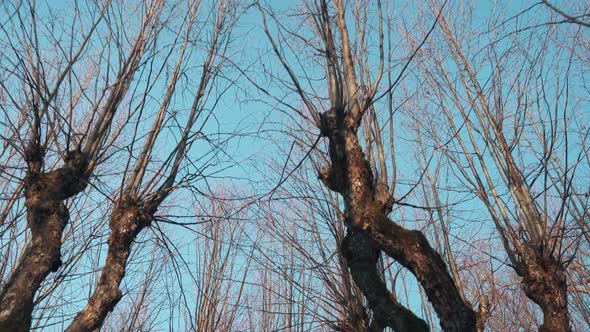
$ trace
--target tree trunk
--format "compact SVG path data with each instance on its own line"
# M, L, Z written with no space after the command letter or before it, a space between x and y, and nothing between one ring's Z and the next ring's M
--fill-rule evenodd
M542 248L528 244L526 247L522 266L517 270L522 277L521 284L522 288L527 297L539 305L544 314L543 323L538 330L541 332L566 331L571 331L567 304L567 289L566 272L562 263L558 261L555 257Z
M35 294L49 273L57 271L61 264L61 237L69 218L69 213L64 201L69 198L84 190L87 184L86 165L86 160L81 153L75 152L70 154L62 168L46 173L38 173L41 164L38 152L35 154L37 167L33 167L25 179L25 204L27 211L27 223L31 233L31 242L18 266L14 269L0 295L0 331L26 331L30 329Z
M89 332L99 329L108 315L120 300L122 296L119 286L125 274L126 264L131 251L131 247L133 242L142 229L148 225L152 219L152 215L144 213L143 209L131 200L123 200L114 208L109 225L111 230L108 242L108 251L106 261L101 273L97 286L84 309L78 313L66 331L71 332Z
M50 272L55 272L61 266L61 236L68 220L68 213L63 201L47 201L32 205L28 198L25 203L27 207L27 220L32 232L32 238L31 243L17 269L10 277L0 297L2 306L0 313L0 331L28 331L30 327L35 293Z
M343 110L332 109L321 114L321 133L328 137L331 166L320 169L319 177L327 187L341 194L344 198L345 212L345 222L353 232L366 231L378 248L407 268L414 274L424 289L439 317L442 328L446 331L476 331L476 314L469 304L465 303L457 289L455 282L450 275L442 258L429 244L426 238L421 232L408 230L396 224L387 217L393 203L393 199L385 186L376 186L370 166L362 150L357 137L358 119Z
M474 331L476 327L476 315L470 305L464 302L442 258L429 244L425 236L419 231L406 229L398 225L383 215L375 218L375 222L368 229L373 239L383 251L413 273L423 288L439 317L441 325L444 331Z
M377 265L380 251L366 233L361 231L357 232L353 232L349 231L343 241L342 250L354 280L365 296L374 314L375 321L372 325L372 330L376 331L378 330L382 331L384 327L388 327L392 328L397 332L413 332L428 331L429 329L426 323L400 304L394 299L379 275Z

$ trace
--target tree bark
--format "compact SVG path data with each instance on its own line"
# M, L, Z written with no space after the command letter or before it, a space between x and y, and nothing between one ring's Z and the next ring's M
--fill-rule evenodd
M567 297L567 287L566 272L562 263L541 247L525 244L525 253L522 255L523 263L517 270L522 277L521 286L526 296L534 302L539 305L543 313L543 324L539 327L539 332L570 331Z
M367 228L371 236L383 251L413 273L423 288L439 317L441 326L444 331L474 331L476 327L476 315L470 305L464 302L442 258L429 244L425 236L419 231L406 229L393 222L383 215L375 217L375 222Z
M87 160L80 152L70 153L64 166L56 170L44 173L40 173L41 164L39 151L32 151L36 166L32 167L25 179L25 205L27 209L27 223L31 233L31 242L18 265L10 276L0 295L0 331L26 331L30 329L35 294L49 273L57 271L61 264L61 237L69 218L69 213L64 201L85 189L88 177L86 172Z
M101 273L97 286L84 309L78 313L66 331L71 332L89 332L99 329L103 324L107 316L115 307L122 297L119 287L121 282L124 277L127 263L133 242L142 229L149 225L153 218L152 214L146 213L142 206L127 198L118 203L113 210L109 224L111 231L108 241L108 251L106 261Z
M375 321L372 325L372 330L377 331L382 331L384 327L388 327L392 328L397 332L412 332L429 331L428 325L423 320L419 318L395 300L380 277L378 271L377 264L380 251L366 233L362 231L354 232L349 230L348 234L343 240L342 250L354 280L365 296L373 312Z
M469 304L464 302L440 255L430 246L427 239L421 232L408 230L396 224L387 217L393 203L393 199L385 186L376 187L372 171L359 143L357 135L358 119L343 110L332 109L321 114L321 133L329 139L329 150L331 166L320 169L319 177L327 187L341 194L344 198L345 214L345 223L354 232L365 231L378 247L413 273L421 284L439 317L442 328L446 331L476 331L476 314Z

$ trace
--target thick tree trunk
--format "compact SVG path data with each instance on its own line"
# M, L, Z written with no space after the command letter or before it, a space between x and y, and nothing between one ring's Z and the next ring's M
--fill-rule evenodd
M68 213L64 203L57 201L44 202L31 206L30 200L27 200L27 218L32 231L32 238L31 243L17 269L11 276L6 285L4 291L0 296L1 301L0 318L0 331L29 331L35 293L50 272L57 270L61 264L60 256L61 236L68 220Z
M342 283L340 287L342 294L340 301L344 310L337 324L333 326L334 330L341 332L364 331L370 330L369 313L364 303L365 299L360 290L354 281L350 271L348 261L343 252L345 243L344 238L344 234L337 233L336 239L337 243L338 261L341 273L341 279Z
M347 262L354 280L365 296L374 314L375 321L372 327L374 331L381 330L385 327L393 328L396 332L413 332L428 331L429 329L426 323L396 301L393 297L379 276L377 263L380 251L366 233L362 231L356 232L349 231L342 244L342 250Z
M374 222L367 229L379 248L413 273L423 288L439 317L441 325L444 331L474 331L476 327L476 315L472 308L461 297L443 259L429 244L426 238L421 232L414 230L407 230L382 215L376 217Z
M421 232L408 230L396 224L386 216L393 203L393 199L387 190L386 185L377 186L374 180L372 171L359 143L357 135L358 120L342 110L331 109L321 115L321 133L329 139L329 153L332 166L320 169L320 178L328 188L341 194L344 199L346 224L353 232L366 231L378 248L407 268L414 274L424 289L439 317L442 328L446 331L476 331L476 313L462 298L442 258L429 244L426 238ZM379 301L388 301L382 297Z
M95 331L101 327L109 312L113 310L122 297L119 287L125 273L127 262L133 242L142 229L149 225L153 215L145 213L143 209L130 199L119 203L114 209L109 224L111 231L108 241L108 251L106 261L101 273L97 286L84 309L78 313L66 331L71 332Z
M25 179L25 204L27 211L27 223L31 233L31 242L18 265L10 276L0 295L0 331L28 331L30 327L35 294L49 273L57 271L61 264L61 239L63 231L69 219L69 214L64 201L85 189L87 184L86 165L86 159L79 153L71 153L64 166L57 170L39 174L33 171L29 173ZM37 165L42 164L37 159Z
M521 284L523 290L527 297L539 305L543 312L543 323L538 330L544 332L562 331L566 332L571 330L569 323L569 318L567 302L567 289L566 272L562 263L545 250L537 246L526 245L526 252L523 256L523 264L518 270L522 277Z

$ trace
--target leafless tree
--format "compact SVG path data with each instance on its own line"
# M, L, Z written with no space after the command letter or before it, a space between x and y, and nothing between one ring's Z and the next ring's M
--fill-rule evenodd
M485 4L467 1L305 0L296 2L173 0L39 2L34 0L13 0L0 3L0 331L61 330L319 331L510 331L514 330L581 331L590 328L590 268L587 257L590 252L590 131L587 81L590 49L587 4L546 1L530 4Z
M305 2L304 8L315 39L296 31L286 30L274 13L259 4L265 31L271 45L289 80L289 86L297 93L309 118L320 131L320 135L328 140L330 166L319 169L319 176L324 184L333 191L342 195L344 207L344 222L348 228L348 234L343 240L342 249L353 278L366 297L375 316L375 324L370 328L379 329L388 326L400 331L427 330L426 323L396 301L378 275L377 264L380 251L384 252L408 269L415 275L438 314L442 327L446 330L462 331L475 329L476 315L472 308L461 296L453 279L440 255L434 250L421 232L406 229L387 217L396 202L392 192L395 187L395 176L390 186L383 145L376 140L377 157L373 158L371 152L364 153L357 134L363 119L367 119L372 130L380 130L370 119L375 102L388 94L378 94L378 89L384 75L385 61L383 20L381 2L377 2L373 15L379 16L376 42L379 46L379 58L376 72L369 71L368 50L369 37L364 39L365 25L354 25L356 33L352 44L349 29L348 15L366 15L369 4L359 4L357 8L351 3L336 1L330 5L325 1ZM284 48L289 46L285 41L284 33L300 39L320 56L325 72L325 83L329 102L328 106L315 94L306 92L311 72L296 73ZM278 40L273 35L269 23L269 17L280 32ZM397 83L393 80L385 90L390 91ZM294 63L301 60L295 55Z
M497 26L489 36L492 40L483 48L473 52L472 44L482 41L474 37L474 31L457 28L447 14L442 14L439 20L443 38L429 40L429 52L424 52L420 58L420 67L428 83L428 89L441 117L435 116L449 126L445 135L436 134L432 143L451 162L453 171L486 208L494 224L511 266L519 277L522 291L542 309L544 319L540 331L566 331L571 329L568 307L568 265L576 259L577 248L587 245L587 226L580 212L584 210L584 204L577 193L575 175L584 165L583 153L573 153L568 143L585 145L588 133L586 129L574 134L570 122L577 118L578 106L570 104L572 69L581 64L573 60L573 52L557 53L557 58L564 57L565 65L550 58L558 39L555 27L539 28L515 33L512 37L510 31ZM489 75L480 75L485 65L490 66ZM558 42L571 45L578 37ZM557 71L554 75L545 74L549 67ZM431 8L437 8L436 2L431 2ZM496 24L495 18L490 18L490 24ZM451 65L446 58L449 54L452 60Z
M20 192L24 189L27 227L31 237L0 292L0 329L28 330L37 292L50 272L57 272L62 265L61 254L63 232L69 220L71 200L87 188L95 171L116 154L119 137L131 133L130 146L119 187L110 199L113 203L109 224L111 231L108 242L108 252L97 286L86 307L73 319L68 331L91 331L99 328L122 296L118 287L123 278L132 244L141 230L151 225L162 202L177 188L189 185L201 176L187 174L179 178L187 153L196 140L203 138L203 130L222 91L215 90L213 83L219 76L231 29L235 22L237 5L229 1L218 2L211 13L198 2L145 1L129 7L108 1L94 5L88 4L95 13L87 13L76 4L71 24L71 35L64 40L50 38L58 29L45 20L42 12L50 9L31 1L3 4L7 19L1 26L7 39L7 50L3 55L5 82L1 87L6 97L2 107L7 120L18 119L17 125L5 123L9 136L4 139L7 157L17 151L26 165L21 185L17 185L5 211L11 210ZM181 75L186 75L189 61L203 61L195 65L201 68L194 90L192 104L186 115L177 111L174 100ZM177 122L181 135L167 156L156 149L171 122ZM153 107L149 94L162 84L163 74L175 55L177 60L165 85L165 91L155 114L149 111ZM197 41L208 33L203 60L195 58ZM172 47L159 49L161 35L172 39ZM143 133L143 123L153 117L152 127L147 134ZM115 121L122 108L128 114ZM18 173L9 170L6 174L19 177ZM136 156L135 146L143 145Z
M5 55L14 57L11 70L20 86L17 93L3 83L3 91L7 94L11 109L3 112L21 113L26 125L13 132L13 141L27 166L26 175L23 179L28 228L31 233L31 241L7 280L0 294L2 309L0 320L3 329L27 330L30 325L35 293L49 273L57 271L61 265L60 252L62 234L69 217L65 201L84 190L107 142L107 134L119 105L129 90L133 77L150 42L155 36L153 21L158 15L157 6L149 7L129 53L118 61L118 70L109 88L102 91L93 107L93 116L88 117L90 121L77 132L80 136L76 137L70 126L73 110L60 111L59 94L67 77L71 78L71 72L95 31L110 9L110 4L106 3L98 8L99 13L82 36L82 41L78 46L72 45L69 54L63 54L65 59L56 63L41 55L42 47L39 40L35 3L5 4L5 11L11 19L6 24L4 30L8 38L12 37L8 30L21 31L22 39L9 41L10 53ZM45 169L47 149L56 149L57 157L64 163L49 170ZM70 122L65 115L70 113ZM29 16L25 22L23 15ZM69 106L74 106L72 100Z

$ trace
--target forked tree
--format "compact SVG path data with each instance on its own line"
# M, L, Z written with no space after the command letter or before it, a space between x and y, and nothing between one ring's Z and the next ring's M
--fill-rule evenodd
M178 188L190 186L198 176L179 175L192 145L203 136L202 132L215 107L205 106L224 95L212 86L219 76L231 29L235 22L236 4L222 0L210 9L198 2L146 1L130 6L109 1L90 5L96 14L90 14L76 4L73 17L67 17L71 35L57 40L56 28L46 20L48 8L31 1L3 4L7 20L2 22L2 29L7 39L7 49L3 54L2 112L11 123L2 124L9 130L5 140L27 164L21 184L15 186L24 190L27 228L30 239L0 292L0 330L25 331L30 328L36 293L50 273L60 270L63 232L69 220L69 204L92 183L94 171L118 153L119 139L130 132L131 142L115 196L107 198L113 202L109 223L110 231L106 259L95 289L87 304L71 322L68 331L91 331L99 329L122 296L119 286L124 276L133 243L142 229L152 226L161 203ZM162 149L162 133L176 129L181 133L170 149ZM173 100L181 93L193 95L187 114L174 109L180 106ZM193 88L179 87L182 75L195 73ZM205 51L202 58L197 57L202 39ZM160 47L161 39L167 38L172 46ZM150 94L162 97L154 106ZM146 135L143 131L151 118L152 124ZM164 74L170 67L171 75L166 79ZM191 66L201 70L189 72ZM204 156L217 153L203 151ZM157 90L163 86L163 95Z
M385 64L383 22L381 2L376 3L378 19L379 64L377 71L371 73L365 57L367 50L362 34L363 28L355 25L357 35L352 37L356 42L352 44L349 32L349 17L351 11L364 11L345 1L315 1L306 3L305 8L318 42L313 41L294 31L283 31L283 26L273 12L259 4L265 32L278 60L282 65L292 87L300 99L308 117L316 125L320 136L326 139L329 147L329 166L320 169L318 176L326 187L342 196L344 207L344 222L347 227L347 235L343 240L342 249L353 278L366 297L375 316L372 329L380 330L387 326L399 331L419 331L428 329L427 324L395 300L380 277L377 262L381 251L394 259L414 274L427 295L439 317L441 326L448 331L467 331L476 329L476 313L462 297L443 259L431 246L423 233L417 230L408 230L387 217L395 203L388 178L383 154L378 170L373 168L359 141L359 127L376 100L384 96L377 94L383 77ZM274 36L269 25L268 16L272 19L281 33L288 33L300 39L323 58L328 105L323 104L306 91L307 80L311 73L297 73L290 59ZM393 81L384 90L391 89L397 82ZM367 4L357 4L364 8Z

